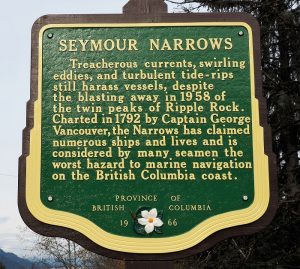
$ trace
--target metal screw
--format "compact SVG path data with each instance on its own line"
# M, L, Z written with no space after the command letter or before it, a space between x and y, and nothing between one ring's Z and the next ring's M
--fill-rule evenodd
M247 195L243 195L243 199L244 201L248 201L249 197Z
M244 34L244 32L243 31L239 31L238 35L241 36L245 35Z
M50 33L46 36L50 39L52 39L54 35L51 33Z
M52 196L48 196L48 201L51 202L53 201L53 197Z

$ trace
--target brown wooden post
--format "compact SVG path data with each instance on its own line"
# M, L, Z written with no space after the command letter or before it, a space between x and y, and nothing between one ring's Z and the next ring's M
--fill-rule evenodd
M166 13L168 12L167 5L164 1L165 0L130 0L123 8L123 13L126 14L159 14ZM173 261L126 261L125 266L126 269L150 269L154 268L159 269L173 269L174 267Z
M173 263L172 261L127 261L125 267L125 269L154 269L152 268L159 269L172 269L174 268Z
M123 8L123 13L128 15L132 14L159 14L166 13L168 12L167 5L164 1L165 0L130 0ZM174 265L173 261L126 261L125 265L125 269L150 269L154 268L159 269L173 269Z
M164 1L165 0L130 0L123 8L123 13L126 14L130 15L139 14L159 14L166 13L168 12L167 5ZM152 260L154 261L126 261L125 264L125 269L150 269L154 268L159 269L173 269L174 265L173 261L158 261Z
M168 12L167 5L164 1L165 0L130 0L123 8L123 13L126 14L159 14L166 13Z

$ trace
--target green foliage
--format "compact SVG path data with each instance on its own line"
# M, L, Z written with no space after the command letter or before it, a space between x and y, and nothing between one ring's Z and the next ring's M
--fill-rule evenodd
M183 268L298 268L300 264L300 81L300 0L201 0L195 1L188 0L184 1L176 1L187 13L205 9L214 12L247 12L256 17L261 26L261 41L262 63L263 89L267 102L268 110L268 121L272 129L273 143L273 150L277 157L279 189L279 207L276 216L270 225L262 232L249 236L240 237L221 242L213 248L189 260L182 261Z

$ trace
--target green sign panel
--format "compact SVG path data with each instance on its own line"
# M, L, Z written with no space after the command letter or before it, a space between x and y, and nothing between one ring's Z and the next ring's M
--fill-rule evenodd
M50 24L39 30L38 73L38 95L34 105L34 126L30 133L30 153L26 161L26 202L32 215L41 222L76 230L100 246L113 250L135 253L163 253L179 251L192 247L216 232L226 228L254 222L263 215L268 205L269 194L268 177L268 157L264 154L263 129L259 125L258 102L255 97L253 33L251 27L245 23L228 22L224 23L204 22L200 23L106 24Z

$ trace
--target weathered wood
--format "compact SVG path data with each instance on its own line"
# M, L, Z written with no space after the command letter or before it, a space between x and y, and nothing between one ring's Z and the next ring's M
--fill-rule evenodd
M123 8L123 13L126 14L156 14L166 13L168 12L167 5L164 1L165 0L130 0Z
M125 265L125 269L154 269L152 268L159 269L174 269L174 263L171 261L143 261L126 261Z

